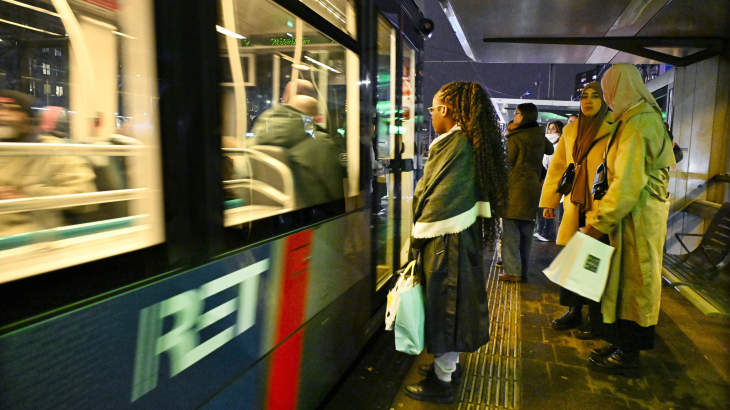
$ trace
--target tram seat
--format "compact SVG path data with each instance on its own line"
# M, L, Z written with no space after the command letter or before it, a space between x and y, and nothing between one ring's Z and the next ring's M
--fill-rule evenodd
M226 225L229 226L283 213L292 210L295 204L294 183L290 160L285 150L281 147L260 145L247 149L245 177L241 179L224 182L226 188L235 192L237 199L227 200L224 205L226 216Z
M687 291L683 292L696 306L708 314L717 314L730 315L730 203L725 203L716 212L705 234L676 233L675 237L688 254L682 256L665 254L663 260L665 279L673 286L677 286L681 291L683 286L691 289L694 293ZM703 238L695 249L690 251L682 240L683 236L694 236Z

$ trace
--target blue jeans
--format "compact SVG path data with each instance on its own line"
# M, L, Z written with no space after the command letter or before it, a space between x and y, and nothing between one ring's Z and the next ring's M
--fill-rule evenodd
M502 249L501 249L504 273L515 276L519 276L526 275L529 269L531 249L535 224L535 220L525 220L502 218Z

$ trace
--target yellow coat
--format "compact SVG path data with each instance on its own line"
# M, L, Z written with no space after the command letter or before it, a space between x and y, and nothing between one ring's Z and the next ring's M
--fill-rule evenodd
M617 121L623 123L617 129L607 157L609 189L587 223L603 233L609 234L611 245L615 248L605 291L601 303L604 323L612 323L619 319L631 320L644 327L656 324L659 316L663 247L666 235L669 206L668 182L669 178L668 168L675 164L672 145L661 118L649 103L643 102L624 113Z
M539 208L557 208L563 195L557 192L558 185L569 164L574 162L573 155L573 149L578 129L578 120L566 126L554 154L545 179L539 204ZM603 162L603 157L609 137L613 132L615 127L610 123L612 116L610 111L598 131L587 157L587 172L590 186L592 185L597 167ZM556 243L560 245L565 245L579 229L579 206L572 203L568 194L563 201L563 217L558 232ZM592 196L588 194L588 199L586 215L586 221L592 217L597 203L592 201Z

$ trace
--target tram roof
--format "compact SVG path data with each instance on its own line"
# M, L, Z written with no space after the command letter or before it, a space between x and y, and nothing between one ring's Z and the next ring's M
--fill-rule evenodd
M728 41L730 37L730 0L709 0L701 2L690 0L490 0L438 0L456 33L467 55L476 61L487 63L555 63L588 64L621 63L646 64L664 63L680 66L685 66L728 51Z

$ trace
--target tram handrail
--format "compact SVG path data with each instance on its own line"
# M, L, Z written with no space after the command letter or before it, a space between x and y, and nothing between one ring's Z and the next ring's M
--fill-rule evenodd
M133 145L107 145L62 143L58 144L54 143L14 143L0 143L0 156L88 156L93 155L97 156L101 155L110 156L135 156L143 154L150 147Z
M223 181L225 187L232 188L250 188L276 201L281 203L284 208L293 208L293 198L290 196L283 193L270 185L258 180L250 179L239 179L235 180Z
M147 188L129 189L73 194L38 197L4 200L0 200L0 214L64 208L104 203L126 201L145 198L148 190Z

